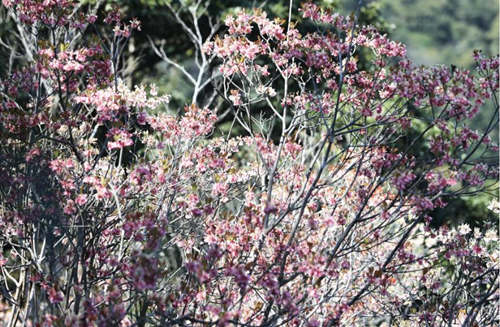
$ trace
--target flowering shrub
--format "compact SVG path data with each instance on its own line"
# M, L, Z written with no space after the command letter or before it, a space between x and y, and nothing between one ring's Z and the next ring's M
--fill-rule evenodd
M136 19L124 25L115 10L103 20L113 31L111 35L90 32L96 14L82 14L71 1L3 0L17 21L27 50L36 50L27 64L1 83L0 135L5 145L0 151L1 205L0 266L5 326L36 324L45 326L110 325L139 325L346 326L385 322L395 325L491 325L497 323L498 275L496 231L446 226L430 229L432 209L446 206L445 198L489 190L498 181L498 167L485 164L484 156L499 149L489 138L493 123L481 134L466 126L487 99L492 101L498 116L498 57L487 59L476 53L478 71L450 70L444 67L414 67L405 56L405 47L367 26L357 26L356 20L328 12L308 3L302 7L303 17L317 24L318 32L301 35L296 25L268 19L264 12L243 13L226 18L227 33L203 44L204 55L219 60L220 94L246 134L235 137L212 137L217 117L211 109L188 105L179 118L165 112L168 96L158 96L155 86L140 86L130 91L119 79L120 53L132 29L140 29ZM362 49L373 52L371 68L360 70L355 56ZM415 124L421 127L417 136L403 143ZM425 157L414 154L418 143L427 149Z

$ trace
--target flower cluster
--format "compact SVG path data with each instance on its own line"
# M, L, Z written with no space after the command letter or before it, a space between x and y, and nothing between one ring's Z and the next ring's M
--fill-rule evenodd
M40 42L34 61L0 83L0 137L5 145L0 150L0 221L3 228L0 237L0 289L7 302L0 301L0 317L13 326L20 323L47 326L205 325L210 326L363 326L374 322L404 325L487 325L496 322L494 302L498 297L498 239L494 223L480 227L448 221L435 228L434 210L445 207L447 198L487 191L498 182L498 168L484 160L483 155L499 151L486 132L472 130L467 124L488 98L498 107L498 57L487 59L476 53L477 71L451 70L445 67L414 67L405 56L405 47L368 26L357 26L355 20L322 9L311 3L302 6L303 17L318 25L316 32L301 34L297 25L269 19L263 11L243 12L226 19L227 33L205 43L204 51L220 60L221 79L214 84L245 135L217 137L217 111L192 104L176 115L169 111L169 96L159 96L155 86L128 88L119 78L117 54L100 41L65 40L66 36L97 20L92 14L76 25L66 21L67 13L78 9L72 1L3 0L20 20L19 28L69 30ZM135 19L124 25L116 9L103 20L112 31L109 39L120 45L140 23ZM356 55L363 49L374 53L370 68L362 68ZM498 202L493 202L489 209L498 214ZM339 33L321 32L325 25Z

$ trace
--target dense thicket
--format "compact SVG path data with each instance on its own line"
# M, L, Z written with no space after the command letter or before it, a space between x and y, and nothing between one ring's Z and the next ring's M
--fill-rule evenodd
M417 66L407 56L405 46L360 19L375 19L366 7L347 17L309 2L282 7L272 2L262 8L230 8L221 16L214 15L222 4L208 1L168 1L149 4L149 8L166 8L173 31L168 37L151 29L149 38L139 20L122 16L133 8L107 7L105 2L81 3L65 0L3 0L2 23L12 31L4 37L0 92L0 319L5 326L359 326L374 325L475 326L498 325L498 221L490 218L498 214L498 145L491 137L498 124L499 57L473 52L474 70L450 66ZM176 100L148 80L155 79L141 61L141 50L146 57L154 55L178 74L169 86ZM452 203L481 195L490 200L476 221L454 216ZM472 120L483 111L490 117L480 130L472 129Z

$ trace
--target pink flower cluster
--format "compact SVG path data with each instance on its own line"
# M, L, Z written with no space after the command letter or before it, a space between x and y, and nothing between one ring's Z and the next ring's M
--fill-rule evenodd
M175 116L166 107L170 97L158 95L155 86L128 88L119 78L115 63L100 43L69 42L47 38L36 55L36 63L1 82L0 135L5 144L0 151L0 193L8 199L0 204L0 267L11 282L3 282L11 321L50 326L127 326L148 324L227 326L360 326L391 316L394 324L422 325L463 324L476 317L488 322L488 310L493 310L498 274L498 239L493 226L486 225L484 230L466 225L433 227L433 210L447 205L444 198L479 192L498 182L498 168L481 160L476 151L489 153L499 150L489 137L466 125L486 99L495 101L498 88L498 58L486 59L477 53L478 71L450 70L445 67L414 67L405 57L405 48L371 27L355 26L354 21L309 3L302 6L303 18L338 29L339 34L300 33L294 22L285 29L280 19L270 20L263 11L241 12L226 19L227 33L206 42L203 51L220 59L220 94L246 136L217 135L217 112L192 104ZM64 21L75 3L67 1L3 0L29 29L77 29L97 21L95 16L83 16L75 26ZM109 39L119 43L141 25L135 19L124 25L115 9L103 20L113 30ZM363 70L355 54L364 47L374 52L371 69ZM415 301L423 303L416 313L411 310ZM470 298L487 300L471 306Z

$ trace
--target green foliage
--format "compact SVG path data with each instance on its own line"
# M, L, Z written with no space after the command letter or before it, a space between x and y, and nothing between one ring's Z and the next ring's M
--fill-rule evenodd
M498 53L498 1L494 0L404 0L400 1L384 0L379 0L381 7L380 11L385 19L395 24L395 28L392 32L393 38L400 40L408 45L409 55L415 62L423 64L454 64L458 66L470 67L472 63L472 50L481 48L487 55L494 55Z
M456 226L462 223L466 223L473 227L481 227L487 224L493 224L497 223L498 217L487 208L493 198L499 196L497 195L480 194L473 197L467 197L457 198L455 197L446 199L448 203L447 207L441 209L437 209L432 213L433 219L432 225L436 227L440 226L444 223L451 224Z

